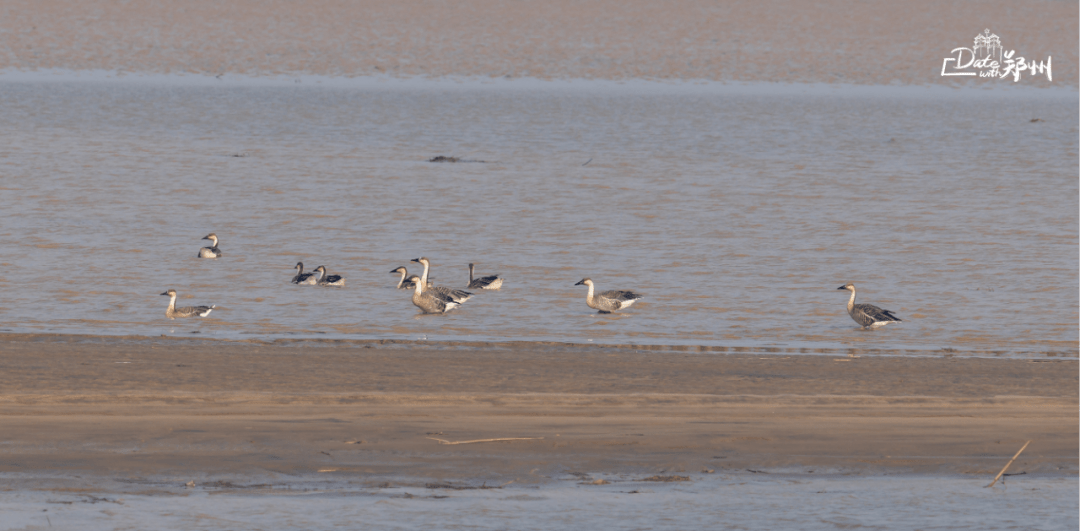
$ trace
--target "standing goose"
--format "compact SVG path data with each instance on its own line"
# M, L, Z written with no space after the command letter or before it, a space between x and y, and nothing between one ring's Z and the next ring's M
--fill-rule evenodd
M585 278L574 285L586 285L588 288L586 302L589 307L596 309L601 313L610 313L630 307L632 304L643 297L642 295L629 291L612 290L598 293L594 295L594 282L589 278Z
M210 240L213 242L212 246L201 248L198 256L201 258L216 258L222 256L222 253L218 247L218 237L213 232L201 239Z
M870 327L883 326L893 322L901 322L902 320L895 316L891 310L885 310L870 304L855 304L856 293L856 289L853 283L849 283L837 288L839 290L847 290L851 292L851 296L848 302L847 307L848 312L852 319L864 328Z
M315 285L319 279L315 273L304 273L304 267L302 262L298 262L295 267L297 273L290 282L300 285Z
M207 306L198 306L175 308L175 302L177 297L177 293L174 289L170 289L159 295L166 296L170 296L170 301L165 315L172 320L178 317L194 317L192 316L204 317L208 315L217 305Z
M463 303L471 297L472 293L461 290L442 287L429 287L428 275L430 264L429 259L422 257L410 261L420 263L424 266L424 271L420 278L422 283L429 291L448 296L454 301L459 303Z
M344 278L339 275L328 275L325 266L320 265L314 271L319 275L317 285L322 286L344 286L345 282Z
M414 305L421 309L422 313L429 314L442 314L461 306L461 303L454 301L450 296L429 290L424 292L424 284L422 279L414 275L409 279L413 282L414 292L412 296L412 301Z
M466 288L473 289L478 289L497 290L501 288L504 279L497 275L482 277L474 279L474 263L468 264L469 270L469 277L470 281Z

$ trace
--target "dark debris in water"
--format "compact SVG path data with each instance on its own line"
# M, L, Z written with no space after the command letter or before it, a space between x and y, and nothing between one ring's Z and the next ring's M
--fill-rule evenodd
M687 476L666 476L657 475L642 479L642 481L657 482L674 482L691 481L691 478Z
M424 486L429 489L439 489L462 490L482 490L501 489L501 486L487 486L486 483L479 486L456 485L449 483L429 483Z
M439 163L485 163L488 161L472 159L467 159L450 156L441 156L436 156L428 160L428 162Z
M232 489L260 489L273 487L269 484L238 484L225 480L220 480L216 481L203 483L198 486L205 488Z
M442 495L420 496L416 496L407 492L399 496L392 496L393 498L414 499L446 499L450 496Z

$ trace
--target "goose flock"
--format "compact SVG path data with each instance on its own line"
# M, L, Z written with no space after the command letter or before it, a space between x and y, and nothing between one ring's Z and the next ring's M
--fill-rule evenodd
M405 266L392 269L389 274L399 275L396 289L412 290L412 302L423 314L443 314L460 307L473 296L472 292L459 289L432 285L429 279L431 263L426 256L410 260L423 266L422 275L409 275ZM643 297L640 293L626 290L595 291L594 280L585 278L574 284L587 286L586 305L602 314L608 314L627 309ZM850 317L863 328L873 328L903 321L892 312L870 304L855 304L856 289L853 283L848 283L836 289L851 291L851 296L847 304L847 310ZM329 274L325 266L320 265L313 272L305 273L303 262L298 262L294 267L296 273L291 280L292 284L341 287L345 285L345 279L340 275ZM177 293L175 289L169 289L160 295L171 297L165 315L170 319L181 317L206 317L217 305L175 308ZM498 275L475 277L475 264L468 263L469 279L466 289L481 290L500 290L505 279ZM203 238L212 242L212 246L200 248L198 258L215 259L222 256L217 235L211 232Z

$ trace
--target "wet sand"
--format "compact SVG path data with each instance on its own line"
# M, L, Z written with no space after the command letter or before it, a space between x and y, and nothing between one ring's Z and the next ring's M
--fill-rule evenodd
M867 475L905 473L994 475L1026 439L1034 440L1009 472L1065 476L1077 474L1077 360L1048 360L803 356L634 351L629 349L530 343L459 347L451 344L372 342L239 342L154 338L29 335L0 335L0 402L0 473L118 478L153 477L163 481L243 481L247 478L320 477L374 484L443 481L463 485L499 482L542 483L557 475L613 473L647 476L716 472ZM522 440L444 444L498 438Z

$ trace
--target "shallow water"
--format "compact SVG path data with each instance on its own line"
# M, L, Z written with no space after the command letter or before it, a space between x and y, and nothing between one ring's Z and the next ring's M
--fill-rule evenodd
M316 529L363 526L384 529L575 529L612 527L622 529L927 529L1056 530L1077 528L1077 483L1075 478L1015 478L987 490L988 479L923 476L846 477L810 478L805 475L764 477L745 475L694 476L689 482L658 483L608 476L610 485L581 485L575 477L537 487L511 485L491 490L453 490L395 486L366 487L353 482L295 482L288 486L230 480L228 488L199 485L185 490L182 480L164 482L141 478L116 481L123 486L113 490L53 488L44 485L12 491L0 492L0 511L6 515L0 529L178 529Z
M498 341L511 340L768 347L845 347L920 352L954 349L958 355L1076 356L1078 311L1078 104L1074 91L1026 90L583 82L367 81L329 83L189 82L182 76L113 81L0 77L0 331L111 334L170 334L230 338L320 337ZM480 275L500 274L507 279L502 291L477 293L464 307L446 316L420 316L388 271L420 256L431 258L436 284L463 288L471 261ZM894 310L905 322L864 332L845 314L846 293L835 289L849 280L859 286L859 300ZM592 277L600 289L634 289L646 297L624 313L600 316L585 306L582 277ZM289 285L297 261L347 277L342 289ZM180 292L179 305L218 304L208 319L168 321L164 315L168 287ZM195 255L209 231L221 236L222 259L201 261ZM429 163L438 154L484 162Z

